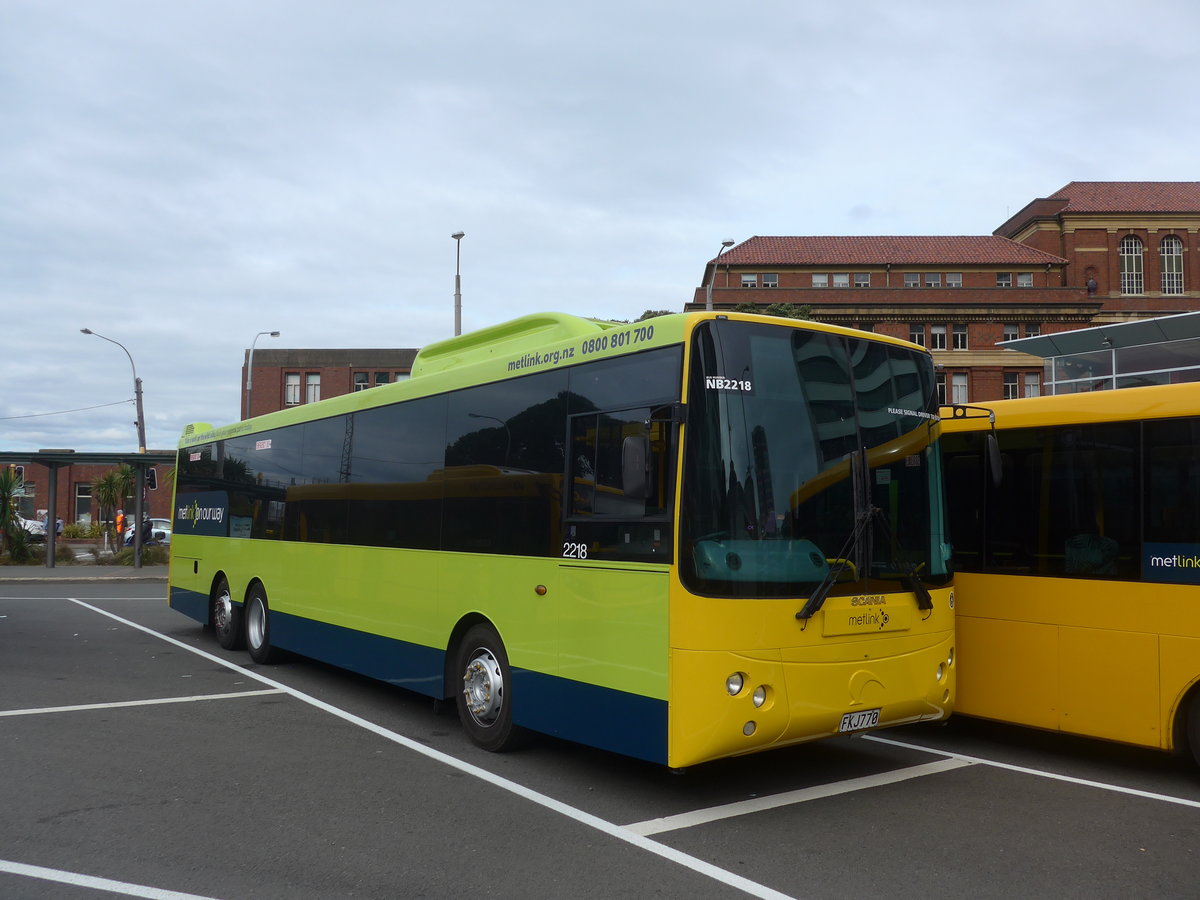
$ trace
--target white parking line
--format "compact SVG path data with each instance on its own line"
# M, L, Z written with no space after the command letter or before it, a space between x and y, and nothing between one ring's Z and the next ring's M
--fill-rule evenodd
M765 900L795 900L785 894L643 836L520 784L492 773L445 753L423 745L375 723L251 670L75 598L67 598L73 603L152 636L288 694L294 698L435 761L441 763L566 817L578 823L667 860L713 880Z
M240 698L283 693L276 689L263 689L265 690L232 692L228 693L127 701L119 701L104 703L81 705L0 711L0 717L29 715L142 706Z
M103 891L130 897L145 898L152 900L215 900L213 898L150 887L25 864L0 859L0 872L4 872L33 878Z
M755 798L724 805L626 825L626 829L642 835L650 835L695 826L733 817L857 791L869 789L955 769L973 764L966 760L948 759L883 773L762 797Z
M863 735L861 739L912 750L925 752L973 764L983 765L1098 789L1200 809L1200 801L1155 793L1127 787L1068 776L1052 772L971 756L882 737L874 734Z

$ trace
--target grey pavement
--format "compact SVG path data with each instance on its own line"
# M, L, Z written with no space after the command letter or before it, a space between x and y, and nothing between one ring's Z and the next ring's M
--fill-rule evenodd
M35 565L0 565L0 584L14 583L57 582L85 582L98 581L119 583L124 582L166 582L169 566L165 565L144 566L138 569L132 566L81 564L61 564L51 568Z

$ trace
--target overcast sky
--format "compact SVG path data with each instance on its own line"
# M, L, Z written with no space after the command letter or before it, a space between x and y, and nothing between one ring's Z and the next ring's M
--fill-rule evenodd
M647 309L681 309L723 239L778 234L988 234L1026 203L1074 180L1198 180L1200 125L1194 98L1200 3L1172 0L1145 7L1101 0L978 2L857 2L646 0L415 3L404 0L211 0L188 4L134 0L0 0L0 450L136 448L132 370L120 348L79 331L86 326L128 347L142 380L149 447L168 450L188 422L228 423L238 418L242 359L257 332L281 330L259 348L417 347L453 334L454 231L466 232L461 246L464 331L544 309L631 320Z

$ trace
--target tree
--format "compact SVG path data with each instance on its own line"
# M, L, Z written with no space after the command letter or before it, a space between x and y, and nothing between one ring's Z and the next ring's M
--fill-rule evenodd
M126 499L131 497L135 489L136 474L131 466L123 464L96 479L92 485L92 495L99 505L101 521L113 522L114 540L114 547L120 547L123 536L115 533L115 511L124 507Z
M24 488L23 481L17 477L14 470L6 466L0 469L0 555L4 554L8 547L10 532L20 527L18 519L20 498L24 496Z

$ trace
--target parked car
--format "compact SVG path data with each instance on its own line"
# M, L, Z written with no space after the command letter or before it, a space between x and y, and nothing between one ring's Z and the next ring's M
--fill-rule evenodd
M170 520L165 518L149 518L151 529L151 540L161 544L170 544L172 532ZM132 546L133 542L134 527L131 523L125 530L124 541L125 545Z
M46 537L46 528L44 523L38 520L29 519L19 516L17 516L18 523L29 536L32 541L38 542L45 541Z

